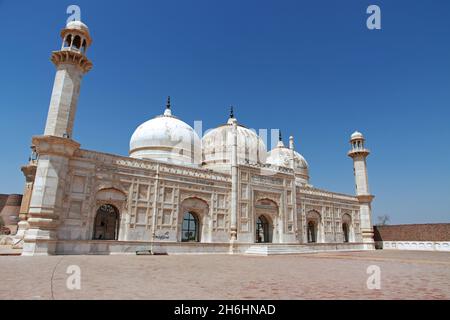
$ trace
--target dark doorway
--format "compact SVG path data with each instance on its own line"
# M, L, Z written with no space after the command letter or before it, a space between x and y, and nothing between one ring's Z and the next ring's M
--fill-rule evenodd
M342 227L343 229L344 241L345 243L349 242L349 227L347 223L343 223Z
M260 216L257 220L256 225L256 243L270 243L271 241L270 225L268 221L264 216Z
M101 206L97 211L94 226L94 233L93 240L118 240L119 222L119 211L115 206L108 204Z
M315 243L317 242L316 225L313 221L309 221L308 223L307 230L307 237L308 243Z

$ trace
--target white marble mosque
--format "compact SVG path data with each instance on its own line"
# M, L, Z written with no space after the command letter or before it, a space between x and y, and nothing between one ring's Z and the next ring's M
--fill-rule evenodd
M82 76L93 68L87 52L92 42L88 27L80 21L72 21L61 31L62 47L50 56L57 69L44 134L32 138L33 153L29 163L22 168L26 181L18 231L14 246L23 248L22 255L89 254L135 254L139 252L170 254L191 253L274 254L340 250L374 250L371 214L372 196L369 191L366 162L369 152L365 147L365 138L357 131L351 137L349 155L353 160L357 194L349 195L318 189L310 184L309 165L303 156L294 149L294 140L291 136L287 147L280 138L277 146L269 151L261 137L237 121L232 111L228 121L200 137L190 125L177 118L169 99L163 113L138 126L131 138L129 156L121 156L83 149L72 135Z

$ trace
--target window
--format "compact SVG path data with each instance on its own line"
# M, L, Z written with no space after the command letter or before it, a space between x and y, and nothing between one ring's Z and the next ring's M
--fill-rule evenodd
M64 47L65 47L69 48L71 45L72 39L72 35L70 34L68 35L67 35L64 43Z
M77 49L80 49L81 45L81 37L77 35L74 38L73 42L73 46Z
M193 213L189 212L184 215L183 219L182 228L182 242L199 242L199 225L197 217Z

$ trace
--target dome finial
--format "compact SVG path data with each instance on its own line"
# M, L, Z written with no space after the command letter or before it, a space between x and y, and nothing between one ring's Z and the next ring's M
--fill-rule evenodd
M172 114L171 109L171 105L170 96L168 96L167 99L166 105L166 109L164 113L165 116L171 116Z
M234 110L233 106L230 106L230 119L233 119L234 117Z
M166 109L171 109L171 105L170 96L167 97Z
M282 138L282 134L281 130L278 130L279 135L278 140L277 147L284 147L284 144Z

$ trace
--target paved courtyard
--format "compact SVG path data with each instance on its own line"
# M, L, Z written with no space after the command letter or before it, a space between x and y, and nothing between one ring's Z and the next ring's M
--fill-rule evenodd
M253 256L203 255L157 256L102 256L0 257L1 276L0 299L450 299L450 253L399 251L375 251L371 252L332 253L263 257ZM68 277L67 270L70 265L80 266L81 274L81 290L69 290L66 284ZM366 269L372 265L380 266L381 274L381 290L369 290L366 283L369 276Z

